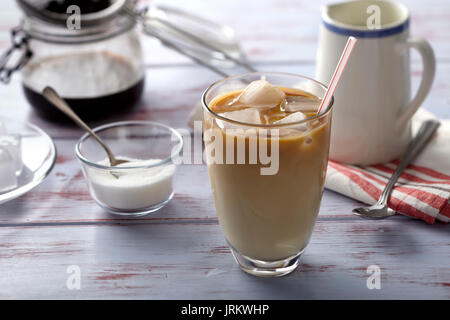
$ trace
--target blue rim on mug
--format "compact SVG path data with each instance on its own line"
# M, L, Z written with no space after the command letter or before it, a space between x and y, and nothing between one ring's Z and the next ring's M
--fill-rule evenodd
M325 27L332 32L346 36L353 36L359 38L378 38L385 37L401 33L409 28L410 17L408 9L403 4L386 1L364 1L368 4L376 4L377 2L381 4L387 4L395 7L400 11L403 16L399 21L393 23L387 24L380 29L369 29L365 26L363 27L345 23L330 18L328 13L327 7L322 7L322 21ZM355 4L358 1L349 1L351 2L336 3L335 5ZM359 1L360 5L363 1Z

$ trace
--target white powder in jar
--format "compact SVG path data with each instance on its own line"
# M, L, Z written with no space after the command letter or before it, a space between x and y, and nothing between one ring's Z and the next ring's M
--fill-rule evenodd
M173 192L172 182L175 171L175 165L171 163L167 163L156 167L146 168L131 168L128 170L106 170L94 168L88 168L88 178L90 182L91 191L97 200L103 204L114 209L129 210L145 209L163 202L169 199ZM143 160L120 157L120 159L131 161L117 166L118 167L143 166L150 166L162 160L156 159ZM109 160L105 159L97 163L103 165L109 165Z

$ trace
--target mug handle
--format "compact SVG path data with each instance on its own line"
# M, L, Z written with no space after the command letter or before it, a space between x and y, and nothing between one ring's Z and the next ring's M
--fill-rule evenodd
M423 68L422 79L417 92L415 96L411 101L407 107L405 111L398 119L396 123L398 129L403 128L407 121L413 116L427 96L430 90L435 74L436 65L434 52L428 41L424 39L411 37L406 40L406 46L412 48L416 49L421 55L423 64Z

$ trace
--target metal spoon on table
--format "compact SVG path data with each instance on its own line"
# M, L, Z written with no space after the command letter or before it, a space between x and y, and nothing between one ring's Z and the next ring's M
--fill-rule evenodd
M377 203L369 207L365 207L353 209L354 214L363 218L370 219L382 219L393 216L397 213L388 207L387 202L394 186L401 174L408 165L420 152L440 125L439 121L433 120L426 120L421 126L418 132L409 145L407 150L403 157L402 161L400 163L386 185Z
M110 166L116 166L120 164L130 162L126 160L117 159L113 154L109 148L105 143L85 122L81 120L71 108L57 93L53 88L47 86L43 90L43 96L57 108L68 116L77 124L83 129L87 131L91 134L94 139L96 139L106 152L110 162Z

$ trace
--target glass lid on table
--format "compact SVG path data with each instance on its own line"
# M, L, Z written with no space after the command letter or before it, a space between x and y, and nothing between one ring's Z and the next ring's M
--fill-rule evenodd
M16 0L23 13L23 18L20 24L11 30L11 46L0 59L0 81L7 84L15 71L20 71L23 90L28 101L38 114L50 120L66 120L65 116L51 106L41 93L44 87L51 86L63 97L80 117L89 120L100 119L112 114L128 111L137 105L143 93L146 72L140 37L137 26L147 35L158 39L160 43L215 71L218 66L225 66L244 59L239 44L230 28L185 11L160 5L144 6L135 1L124 0Z

